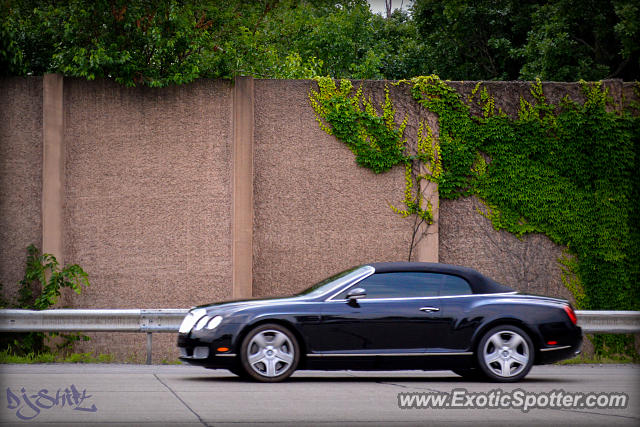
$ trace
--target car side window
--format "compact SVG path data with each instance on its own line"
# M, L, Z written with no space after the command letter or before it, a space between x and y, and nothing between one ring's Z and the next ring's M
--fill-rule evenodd
M367 296L363 299L396 298L412 298L446 296L467 295L472 294L471 288L468 282L461 277L447 274L419 272L394 272L392 273L378 273L371 276L350 287L333 298L335 300L341 300L346 299L347 292L356 287L365 289Z
M465 295L469 295L473 293L469 284L466 280L458 276L443 274L443 278L442 287L440 291L440 296L448 296Z
M384 298L401 298L424 297L433 297L438 296L442 280L442 275L433 273L413 272L394 272L392 273L380 273L372 275L339 294L333 299L346 299L346 295L351 288L356 287L365 289L367 294L365 299Z

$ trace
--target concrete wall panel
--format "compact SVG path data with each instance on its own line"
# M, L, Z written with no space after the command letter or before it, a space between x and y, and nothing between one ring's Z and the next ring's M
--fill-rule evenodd
M66 78L65 89L67 164L65 258L85 267L92 280L92 287L74 300L74 307L112 307L116 298L118 307L185 307L210 299L228 297L231 268L230 197L231 84L220 81L201 81L194 84L157 90L145 88L127 89L107 81L91 82Z
M353 155L343 143L321 130L316 122L308 97L309 90L316 87L314 81L256 80L255 106L254 249L254 296L285 295L300 291L329 275L358 264L375 261L406 260L410 235L410 220L404 220L390 210L388 202L398 205L403 196L404 182L403 168L397 168L384 174L376 175L367 169L357 166Z
M230 180L231 132L231 84L223 81L201 81L188 85L157 90L146 88L127 89L107 81L90 82L65 78L66 201L65 258L70 262L79 263L90 275L92 286L81 295L71 298L74 307L95 308L128 308L189 307L203 302L230 298L231 269ZM131 348L116 335L93 334L94 341L81 345L85 348L116 348L121 354ZM159 354L175 355L175 344L157 345ZM132 339L145 340L141 335Z
M0 78L0 281L3 285L2 295L13 302L17 296L18 282L23 278L26 260L26 249L31 243L41 248L42 240L41 213L42 169L42 77L32 77L30 78Z
M485 208L477 198L470 197L454 200L441 200L440 221L440 262L466 266L474 268L499 282L525 293L539 294L563 298L573 301L573 297L561 282L561 272L560 265L557 261L563 254L563 248L555 244L542 234L525 235L520 239L504 230L495 231L489 219L477 212Z

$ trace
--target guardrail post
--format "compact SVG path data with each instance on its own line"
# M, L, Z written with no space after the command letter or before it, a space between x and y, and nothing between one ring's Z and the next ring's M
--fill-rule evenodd
M152 359L152 332L147 332L147 336L146 355L146 363L147 365L151 365Z

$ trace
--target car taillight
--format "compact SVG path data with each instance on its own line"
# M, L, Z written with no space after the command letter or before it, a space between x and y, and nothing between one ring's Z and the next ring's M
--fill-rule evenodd
M564 308L564 309L571 321L574 325L577 325L577 318L574 311L569 305L565 305Z

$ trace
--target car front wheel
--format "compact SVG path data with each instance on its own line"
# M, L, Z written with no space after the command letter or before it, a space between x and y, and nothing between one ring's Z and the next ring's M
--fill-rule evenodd
M531 340L525 331L512 325L504 325L493 328L486 333L480 341L477 350L477 360L480 368L489 379L498 382L512 382L519 381L527 375L533 365L534 357L534 348Z
M263 382L277 382L286 379L295 371L300 357L298 344L293 334L286 328L277 324L263 324L250 331L244 339L242 344L240 357L242 368L251 378Z

